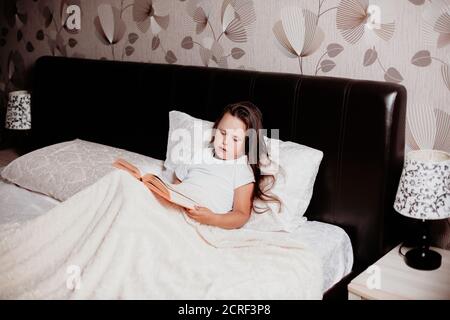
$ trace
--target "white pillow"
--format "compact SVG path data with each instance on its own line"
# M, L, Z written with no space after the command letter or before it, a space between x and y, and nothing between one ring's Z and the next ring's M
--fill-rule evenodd
M112 164L116 158L120 157L134 164L141 170L142 174L147 173L161 174L163 166L163 161L121 149L81 140L77 139L60 143L35 150L16 159L1 171L2 178L29 190L41 193L61 201L65 200L96 181L114 169Z
M173 110L169 112L169 130L166 154L166 158L164 162L164 166L166 169L174 171L176 166L187 162L191 160L194 153L199 149L196 148L204 148L208 146L212 132L213 122L208 121L195 118L183 112Z
M246 225L246 228L266 231L285 231L289 232L293 231L303 224L307 220L303 216L310 202L312 196L314 183L323 157L323 152L297 143L264 137L268 149L269 155L273 162L280 167L275 176L275 183L271 190L281 201L283 205L282 210L278 213L278 205L273 203L268 204L271 209L268 213L259 214L253 213ZM261 200L255 200L255 205L262 206Z
M259 200L255 200L254 204L259 207L269 206L270 210L262 214L252 213L250 219L243 227L244 228L262 231L285 231L290 232L296 229L306 220L303 216L309 204L311 198L315 180L323 155L321 151L292 142L284 142L280 140L264 137L270 157L274 160L275 168L279 165L281 169L275 173L276 182L270 192L280 198L283 204L282 210L278 214L278 205L274 203L264 203ZM167 147L167 157L163 165L169 170L173 172L177 164L181 161L185 161L185 158L175 156L184 154L188 158L193 154L193 136L197 139L195 146L205 146L209 143L213 122L198 119L179 111L170 111L169 116L169 135ZM171 134L178 129L188 133L192 139L179 139L180 134L173 138ZM198 132L200 127L204 129L203 138L199 132L194 133L195 127ZM260 169L265 172L264 168Z

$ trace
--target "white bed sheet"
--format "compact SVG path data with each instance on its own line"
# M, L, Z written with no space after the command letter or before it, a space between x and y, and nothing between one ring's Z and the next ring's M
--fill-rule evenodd
M59 201L45 195L22 188L14 184L8 182L0 177L0 224L12 222L22 222L37 216L41 215L60 203ZM0 168L1 173L2 168Z
M350 272L353 264L353 252L350 240L348 236L343 229L330 224L313 221L307 221L293 233L295 237L300 237L315 249L315 251L320 257L323 263L324 292L330 288ZM50 197L24 189L8 182L0 178L0 224L15 222L22 222L33 218L43 214L55 206L60 202Z
M315 221L307 221L293 233L297 234L310 245L321 258L323 265L324 292L330 288L351 272L353 264L353 251L350 239L345 231L341 228L331 224Z

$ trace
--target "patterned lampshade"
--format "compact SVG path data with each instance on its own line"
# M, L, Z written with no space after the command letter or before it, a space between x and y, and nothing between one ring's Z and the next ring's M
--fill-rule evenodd
M26 130L31 129L31 94L27 91L14 91L9 93L7 107L6 115L5 128L9 129L22 130Z
M444 219L450 217L450 154L444 151L432 150L419 150L409 152L406 157L394 205L395 210L404 215L412 218L430 220Z

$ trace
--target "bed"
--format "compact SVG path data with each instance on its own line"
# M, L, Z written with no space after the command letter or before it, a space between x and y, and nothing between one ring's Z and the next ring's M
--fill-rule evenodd
M300 234L320 257L321 261L324 266L323 271L324 282L322 291L325 292L338 282L352 270L353 260L353 254L350 240L345 231L338 227L333 225L316 221L307 221L300 230L294 231L294 233ZM58 205L60 201L48 196L22 188L1 178L0 179L0 202L2 205L2 210L0 210L0 225L13 222L22 224L27 221L44 214ZM327 236L328 242L321 241Z
M29 151L72 139L81 139L125 149L158 159L165 159L168 128L168 111L176 109L203 119L214 120L227 103L245 100L253 101L263 111L265 128L280 128L279 139L297 142L323 151L324 155L314 186L313 196L305 215L309 221L302 227L302 238L314 248L323 266L323 289L325 299L346 298L346 286L351 279L397 244L400 238L398 230L398 215L394 213L392 206L403 163L406 102L406 88L397 84L369 81L238 70L228 70L188 66L104 61L57 57L40 57L33 68L33 91L32 112L33 126ZM1 203L10 209L0 217L0 223L16 219L24 221L43 214L58 204L54 199L37 194L1 180ZM158 137L146 139L141 137Z

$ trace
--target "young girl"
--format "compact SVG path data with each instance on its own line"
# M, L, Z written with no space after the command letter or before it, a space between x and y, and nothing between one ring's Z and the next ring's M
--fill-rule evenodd
M175 168L175 173L177 178L175 183L181 183L191 190L195 190L202 195L208 205L204 207L197 206L193 209L185 209L186 214L191 218L201 223L228 229L240 228L247 222L254 207L253 202L255 198L265 201L273 201L281 205L279 198L267 193L273 185L275 179L273 175L262 175L260 168L262 164L267 165L265 161L269 159L262 132L262 113L252 102L240 102L227 106L213 125L213 132L210 143L207 149L203 151L203 158L207 163L180 165ZM249 150L255 150L255 155L250 158L255 160L249 164ZM251 140L248 133L250 129L256 133ZM259 213L255 207L255 212Z

